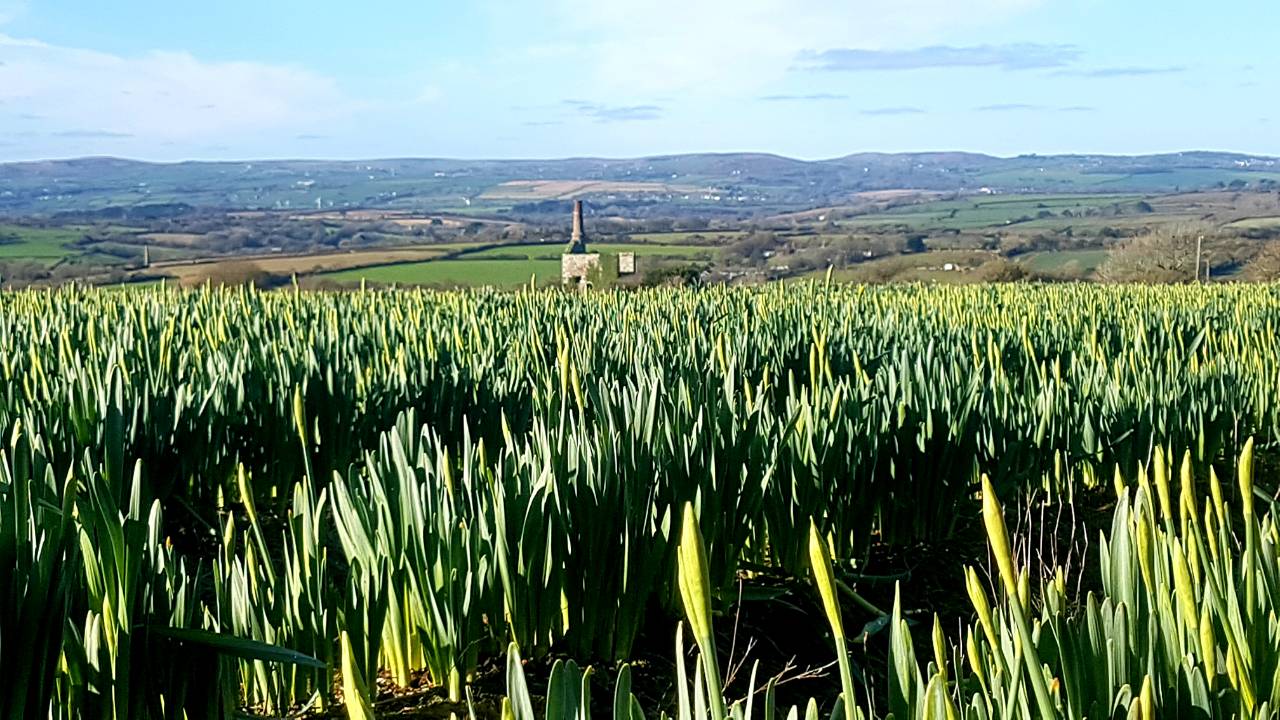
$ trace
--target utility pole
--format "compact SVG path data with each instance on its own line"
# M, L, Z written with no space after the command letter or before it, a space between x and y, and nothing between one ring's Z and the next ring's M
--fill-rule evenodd
M1197 237L1196 256L1195 276L1197 283L1201 282L1200 277L1199 270L1201 262L1202 250L1202 245L1204 237L1202 233ZM1207 272L1208 268L1206 268L1206 278L1207 276Z

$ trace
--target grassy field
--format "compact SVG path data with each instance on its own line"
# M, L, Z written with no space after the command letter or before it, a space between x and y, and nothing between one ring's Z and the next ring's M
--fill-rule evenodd
M1258 217L1254 218L1247 218L1230 223L1227 227L1245 229L1270 229L1280 227L1280 217Z
M998 257L994 252L979 250L935 250L928 252L886 256L833 271L833 279L844 282L857 282L878 281L959 283L968 281L967 272ZM820 278L825 276L825 269L809 273L809 278ZM948 264L953 266L952 270L945 269Z
M614 254L624 252L632 252L638 257L667 257L671 258L690 257L710 257L715 254L717 248L686 245L663 245L644 243L591 243L588 247L589 252L596 252L604 254ZM479 251L467 253L465 259L484 258L511 258L522 257L533 260L558 260L565 250L565 246L559 243L542 245L522 245L489 248Z
M76 230L59 228L55 229L32 228L23 226L7 225L0 225L0 238L16 236L17 242L0 242L0 259L43 260L57 260L76 254L77 250L67 245L82 238L82 233Z
M1115 206L1135 203L1141 197L1133 195L1021 195L1009 196L968 197L954 200L944 200L894 208L887 211L840 221L842 227L878 227L902 225L914 230L971 229L998 227L1049 219L1040 215L1052 215L1054 224L1073 223L1075 218L1062 218L1063 211L1082 216L1087 212Z
M163 272L180 280L187 281L210 275L216 275L220 269L232 266L251 265L266 272L277 275L302 275L344 270L399 263L416 263L437 258L448 253L450 249L431 247L414 247L328 253L281 257L268 256L264 257L241 256L214 262L188 263L177 263L164 266Z
M377 284L516 287L528 284L531 277L535 277L539 283L554 282L560 273L560 259L565 247L558 243L545 245L520 245L487 248L455 258L348 269L335 272L318 272L318 277L345 284L355 283L361 280ZM716 252L715 248L634 243L597 243L590 246L590 251L603 253L634 252L640 257L661 258L708 258Z
M529 283L531 276L536 276L538 282L553 281L560 276L560 264L558 260L459 259L395 264L321 274L321 278L345 284L357 283L362 279L372 283L410 285L438 285L516 287Z
M1091 274L1106 261L1109 251L1098 249L1076 250L1027 253L1018 260L1033 272L1082 274Z

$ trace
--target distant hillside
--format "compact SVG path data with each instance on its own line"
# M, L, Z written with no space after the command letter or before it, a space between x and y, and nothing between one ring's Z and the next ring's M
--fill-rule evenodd
M181 204L204 208L233 209L296 209L374 207L473 213L536 212L540 203L559 203L573 197L649 212L671 211L746 214L837 204L858 192L892 189L1017 193L1046 192L1167 192L1226 187L1280 189L1280 159L1227 153L1195 152L1141 156L1056 155L1003 158L971 153L940 152L899 154L864 153L823 161L802 161L769 154L698 154L626 159L496 160L400 159L349 161L301 160L279 161L150 163L111 158L93 158L0 164L0 213L12 215L111 210L127 216L129 207Z

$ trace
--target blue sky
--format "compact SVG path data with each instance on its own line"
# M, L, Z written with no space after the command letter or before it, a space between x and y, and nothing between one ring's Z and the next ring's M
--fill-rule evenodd
M478 157L630 156L697 151L760 151L819 159L863 151L966 150L1000 154L1074 152L1135 153L1205 148L1280 155L1280 59L1272 50L1280 6L1259 0L1214 3L1126 0L510 0L326 2L322 0L224 0L194 3L166 0L0 0L0 161L103 154L157 160L298 157L357 158L419 156Z

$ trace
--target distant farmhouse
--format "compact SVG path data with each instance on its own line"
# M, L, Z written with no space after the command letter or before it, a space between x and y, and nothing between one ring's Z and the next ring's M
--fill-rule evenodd
M569 245L562 257L562 284L573 285L584 289L589 287L608 270L614 271L619 276L632 275L638 270L634 252L622 252L608 258L610 266L606 268L601 254L588 252L583 216L583 204L581 200L575 200L573 206L572 231Z

